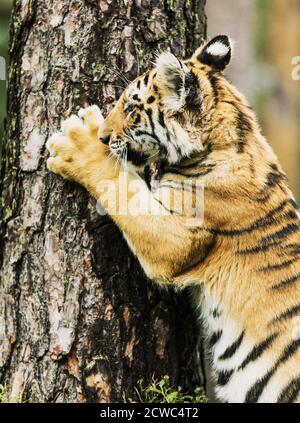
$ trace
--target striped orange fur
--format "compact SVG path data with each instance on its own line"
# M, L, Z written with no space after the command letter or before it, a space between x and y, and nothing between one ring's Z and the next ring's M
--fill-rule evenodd
M210 350L216 383L216 394L222 402L300 402L300 230L299 211L276 156L262 135L254 113L243 96L228 81L222 72L231 59L231 43L227 36L219 36L197 50L190 60L180 61L170 53L163 53L158 59L155 67L131 83L125 90L115 107L104 121L98 107L93 106L82 111L80 117L73 116L63 124L63 134L52 136L46 145L52 155L47 163L49 169L86 187L93 196L99 200L118 225L148 276L162 284L168 283L180 288L189 285L203 285L203 298L199 306L207 328L207 343ZM182 212L182 188L185 183L188 197L195 202L198 181L203 188L203 220ZM143 172L155 161L160 164L160 176L155 189L151 190ZM124 200L128 203L139 200L139 212L118 213ZM140 184L137 193L120 185L120 173L126 174L128 186L133 183ZM155 206L158 213L152 214L149 204ZM104 190L108 180L111 184L109 190Z

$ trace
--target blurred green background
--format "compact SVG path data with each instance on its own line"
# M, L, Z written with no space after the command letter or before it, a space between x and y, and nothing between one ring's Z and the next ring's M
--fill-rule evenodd
M7 64L8 62L8 34L10 14L11 9L12 5L12 0L0 0L0 56L5 58ZM3 136L4 122L3 122L5 114L6 104L6 81L0 80L0 141ZM0 142L0 147L1 145L1 140Z
M236 42L234 58L228 72L228 76L239 89L245 93L257 112L265 134L278 155L284 168L288 174L291 186L296 195L300 200L300 121L299 117L300 109L300 82L292 79L293 66L292 61L293 57L300 56L300 0L223 0L207 0L208 32L209 37L223 33L230 35ZM7 58L9 16L13 0L0 0L0 56ZM2 140L6 100L5 93L5 81L0 81L0 140Z

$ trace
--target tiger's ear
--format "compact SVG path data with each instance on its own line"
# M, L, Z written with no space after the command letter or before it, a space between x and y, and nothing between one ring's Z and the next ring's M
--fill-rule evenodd
M183 63L172 54L173 53L165 52L159 55L156 61L157 77L160 87L164 90L163 100L164 104L172 110L178 110L183 107L192 105L198 101L200 96L199 85L196 75L191 72L184 63Z
M213 71L223 71L230 61L232 56L233 48L233 42L228 36L224 35L217 36L207 43L204 47L200 47L195 53L192 59L193 59L211 67Z

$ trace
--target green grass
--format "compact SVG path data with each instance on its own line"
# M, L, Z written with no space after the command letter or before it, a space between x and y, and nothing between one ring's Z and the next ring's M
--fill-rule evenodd
M169 376L164 376L160 381L153 378L148 386L144 386L144 381L139 381L136 391L139 401L137 402L146 403L162 403L160 404L169 403L206 403L208 400L202 388L196 388L193 395L188 395L183 392L181 387L173 388L170 384ZM22 392L16 399L10 401L9 399L8 390L6 385L0 385L0 404L12 402L21 403L25 403ZM131 403L135 402L124 394L123 397L123 402L127 403Z
M26 402L23 399L23 395L22 393L16 398L12 400L9 400L8 390L6 385L1 385L0 383L0 404L9 403L22 403Z
M2 385L0 385L0 404L4 403L8 403L9 402L8 398L7 387Z
M170 384L170 378L166 374L161 380L157 380L153 378L148 386L145 386L143 381L139 381L138 386L136 390L140 403L145 403L206 403L208 400L202 388L196 388L193 395L188 395L183 392L181 387L174 388ZM124 396L124 402L135 402L131 399L129 399Z

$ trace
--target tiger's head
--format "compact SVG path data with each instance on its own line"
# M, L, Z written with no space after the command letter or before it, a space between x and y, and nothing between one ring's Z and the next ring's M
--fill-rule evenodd
M203 117L209 113L214 95L214 86L211 81L215 74L221 74L230 60L232 52L231 40L226 36L222 35L214 38L204 46L199 48L189 60L180 60L168 51L159 55L153 69L149 70L132 82L125 90L113 109L104 122L99 135L103 142L108 144L112 153L132 165L139 172L152 162L164 162L172 166L204 149L201 141Z

